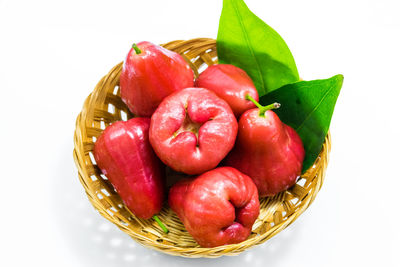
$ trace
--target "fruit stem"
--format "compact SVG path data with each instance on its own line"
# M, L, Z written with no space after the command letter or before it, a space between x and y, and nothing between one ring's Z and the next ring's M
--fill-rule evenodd
M136 44L135 42L132 46L133 49L135 50L136 54L141 54L142 52Z
M154 214L153 218L159 225L166 234L170 233L169 232L169 231L166 227L161 221L156 214L155 216Z
M276 102L272 104L265 106L260 105L257 101L248 94L246 94L246 99L252 102L258 107L260 111L259 112L259 116L264 117L267 110L276 109L280 107L281 105L281 104Z

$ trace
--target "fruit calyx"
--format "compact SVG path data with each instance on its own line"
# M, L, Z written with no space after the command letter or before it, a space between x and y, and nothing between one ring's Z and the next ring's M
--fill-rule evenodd
M197 141L197 146L199 146L198 141L199 130L204 123L199 123L195 122L190 118L189 114L186 109L185 116L185 117L179 129L174 133L174 137L176 137L181 133L185 132L189 132L193 133L196 137Z

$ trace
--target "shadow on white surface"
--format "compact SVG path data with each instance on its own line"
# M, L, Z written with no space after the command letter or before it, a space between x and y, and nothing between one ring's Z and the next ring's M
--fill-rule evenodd
M301 227L297 224L294 231L293 227L287 228L277 236L263 244L234 257L227 256L214 259L201 258L197 259L191 259L167 255L144 247L137 243L98 213L89 202L83 188L79 182L76 168L73 162L71 147L66 145L60 160L59 173L52 186L52 208L56 223L67 246L71 251L70 255L76 255L77 260L83 266L113 267L138 266L161 266L165 267L174 266L201 266L205 264L209 266L242 266L251 262L251 266L280 266L280 259L289 255L296 249L294 240L300 235Z

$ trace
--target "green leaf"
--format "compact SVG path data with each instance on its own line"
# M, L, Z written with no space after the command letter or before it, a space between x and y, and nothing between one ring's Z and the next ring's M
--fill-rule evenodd
M260 104L267 105L276 102L282 103L279 109L274 110L283 122L294 128L301 138L303 142L306 154L303 166L303 171L307 170L313 163L317 157L321 149L328 131L333 112L343 81L343 75L337 75L328 79L308 81L302 81L286 85L260 98Z
M299 76L294 59L288 47L279 34L249 10L243 0L223 0L223 7L220 19L217 41L217 50L219 63L231 64L243 69L252 78L260 97L284 85L295 82L299 80Z

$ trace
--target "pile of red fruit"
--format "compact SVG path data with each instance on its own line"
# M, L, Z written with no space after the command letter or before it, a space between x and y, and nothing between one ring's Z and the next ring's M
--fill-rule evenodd
M246 72L232 65L219 64L208 67L195 81L193 72L185 60L178 54L148 42L142 42L133 46L126 58L120 78L121 98L136 117L126 121L115 122L106 128L95 144L94 152L96 163L112 184L129 210L138 217L148 219L160 212L165 198L165 170L166 166L177 172L184 173L187 177L172 185L168 194L168 204L182 221L186 229L202 247L212 247L244 241L250 235L252 227L259 214L259 197L272 196L291 187L301 173L305 153L302 142L295 130L281 122L272 109L280 107L278 103L262 107L258 102L258 93L252 81Z

